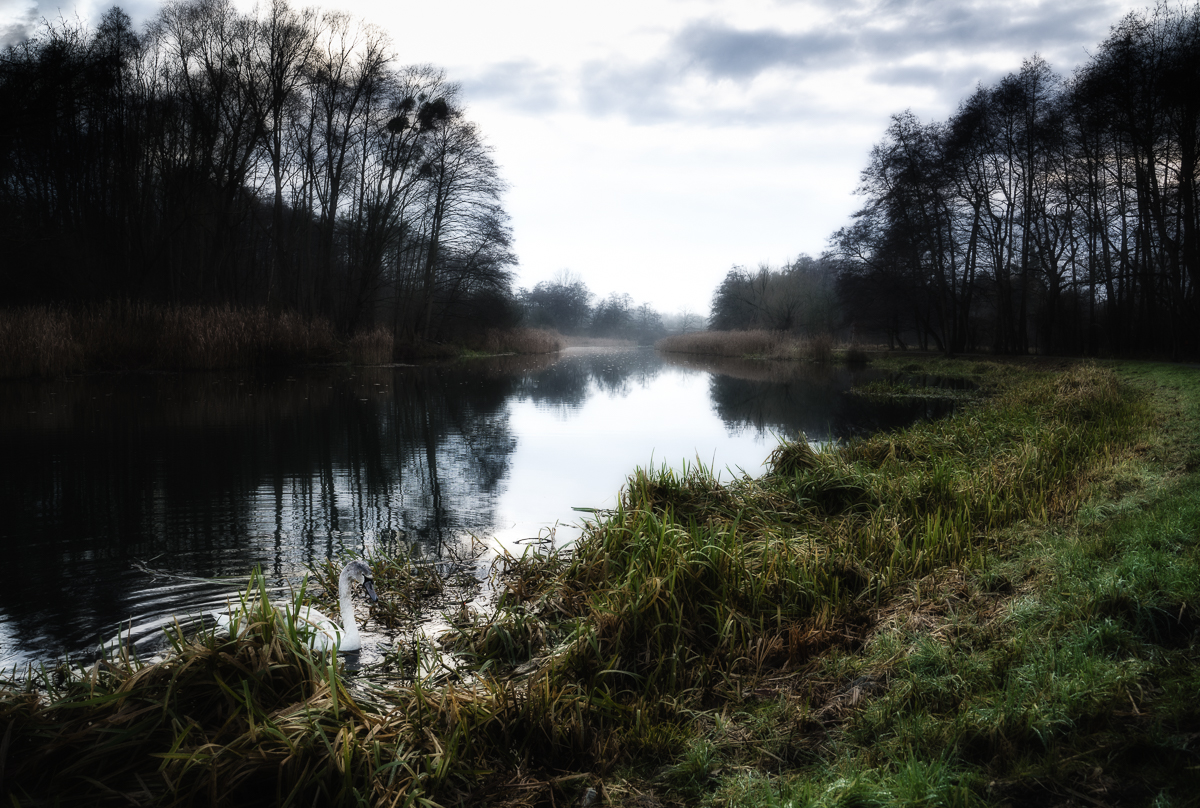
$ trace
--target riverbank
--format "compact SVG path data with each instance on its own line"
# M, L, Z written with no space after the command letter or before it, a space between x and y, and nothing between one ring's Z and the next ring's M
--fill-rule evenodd
M803 442L779 448L765 477L718 483L706 469L637 472L616 512L601 516L569 555L508 559L498 581L507 591L495 615L463 615L447 643L469 666L460 679L365 688L297 650L265 613L242 638L183 643L166 663L142 668L113 659L78 677L48 672L36 682L9 682L0 695L0 786L21 798L130 802L335 802L542 805L594 803L657 805L1029 804L1036 803L1172 804L1186 800L1198 760L1189 745L1200 727L1196 693L1200 517L1200 388L1194 371L1160 365L1021 365L935 360L929 372L971 376L988 395L949 418L814 454ZM380 559L375 568L382 601L407 604L432 586L399 561ZM390 661L397 670L417 669L426 650L398 646Z
M489 330L463 345L431 344L395 345L390 331L382 325L347 336L339 334L327 318L306 318L291 312L271 312L262 308L239 308L216 306L166 306L134 303L100 305L86 308L34 307L0 310L0 379L100 371L207 370L343 363L358 365L386 364L401 358L408 360L450 358L468 351L493 354L556 352L566 345L557 334L536 329Z

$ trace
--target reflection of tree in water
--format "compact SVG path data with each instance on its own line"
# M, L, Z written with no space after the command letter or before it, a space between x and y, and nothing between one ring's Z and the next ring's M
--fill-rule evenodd
M752 429L760 433L771 432L791 439L803 432L810 440L827 440L867 434L900 427L920 420L941 417L949 412L952 405L941 400L920 400L877 402L847 393L853 385L884 376L882 372L805 364L670 356L670 364L706 370L711 373L710 394L719 416L732 431Z
M395 455L400 464L395 470L394 501L399 523L427 551L439 555L446 542L470 533L482 533L494 526L494 498L505 475L516 441L509 431L505 403L517 381L512 377L475 378L464 373L438 369L408 375L397 389L393 404Z
M662 372L663 358L651 349L594 349L570 352L550 366L527 376L522 382L518 394L521 399L530 400L541 406L566 412L581 406L588 397L592 386L611 397L625 397L632 391L634 385L646 387Z
M146 577L129 568L135 559L184 576L244 575L256 564L279 575L341 552L412 541L422 554L440 554L447 544L490 529L495 519L495 498L515 446L504 405L522 375L433 368L380 368L353 371L327 370L294 375L204 374L105 377L9 384L0 389L0 444L6 457L22 460L0 465L0 540L22 573L0 589L0 607L17 642L78 649L94 641L100 629L149 608ZM185 611L184 603L157 605Z

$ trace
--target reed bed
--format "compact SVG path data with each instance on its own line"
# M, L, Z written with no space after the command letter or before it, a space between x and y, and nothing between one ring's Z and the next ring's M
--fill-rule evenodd
M391 361L391 335L382 327L353 336L348 343L341 341L330 322L321 318L306 318L291 312L273 313L261 308L252 309L215 306L161 306L136 303L112 304L79 309L30 307L0 311L0 377L51 375L98 370L135 370L148 369L201 370L290 365L319 362L346 361L377 363Z
M568 347L597 348L633 348L638 347L638 342L633 339L627 339L608 337L596 337L580 335L564 337Z
M828 364L839 360L852 364L865 364L869 357L864 347L856 343L838 345L830 334L819 334L808 337L800 337L781 332L762 330L741 331L709 331L666 337L655 344L662 352L730 357L801 361Z
M749 330L745 331L705 331L667 337L657 342L655 347L661 351L673 353L689 353L731 357L766 356L774 353L783 339L781 333L765 330Z
M479 341L471 346L476 351L490 355L509 354L538 354L555 353L564 349L568 343L562 335L552 330L532 328L514 328L510 329L488 329Z

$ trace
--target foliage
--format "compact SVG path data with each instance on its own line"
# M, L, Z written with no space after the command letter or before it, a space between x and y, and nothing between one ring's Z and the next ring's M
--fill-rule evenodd
M60 374L92 370L171 369L205 369L267 366L334 361L345 358L371 364L391 360L392 335L378 330L360 334L343 344L327 319L308 320L291 313L273 315L264 309L188 306L173 308L140 304L110 305L74 310L39 307L0 311L0 377Z

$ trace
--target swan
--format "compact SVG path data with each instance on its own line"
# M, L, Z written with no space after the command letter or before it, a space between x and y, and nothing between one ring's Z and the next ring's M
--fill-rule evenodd
M369 567L363 560L355 559L347 563L339 576L338 591L340 605L341 627L325 615L309 606L298 608L295 614L295 624L300 636L311 649L323 652L334 651L343 652L358 651L362 646L352 602L352 583L360 583L372 603L378 600L373 584L373 577ZM230 612L216 614L216 631L231 634L234 619Z

